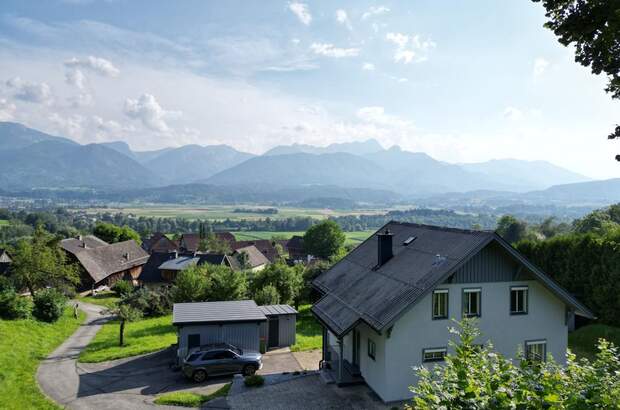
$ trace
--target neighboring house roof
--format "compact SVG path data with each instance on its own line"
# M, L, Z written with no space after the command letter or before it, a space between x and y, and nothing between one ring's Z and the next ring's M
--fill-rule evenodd
M61 240L61 246L76 257L82 266L95 282L99 282L112 274L126 270L136 266L144 265L147 261L149 256L147 252L140 247L133 240L129 240L112 244L101 245L93 248L87 247L78 247L76 251L68 250L73 246L65 247Z
M313 313L335 334L340 337L347 333L359 322L365 322L379 333L387 328L406 311L436 286L444 281L488 244L495 241L529 271L534 277L579 314L592 318L592 314L588 309L531 263L494 232L465 230L397 222L391 221L379 231L387 229L393 234L393 257L381 266L377 266L378 235L373 235L356 248L330 269L315 279L312 284L325 295L312 308ZM416 238L407 245L403 243L409 238Z
M139 280L146 283L156 283L167 282L161 275L161 271L159 268L163 263L169 260L173 259L177 257L177 253L173 252L166 253L160 252L155 252L150 255L146 263L143 267L140 275Z
M279 305L269 305L257 306L266 316L280 315L289 314L296 314L298 313L294 308L289 305L277 304Z
M163 253L171 252L177 250L179 246L178 243L170 239L162 233L155 233L149 238L143 241L142 246L147 252L152 253L158 252Z
M250 268L255 268L260 266L265 265L270 263L266 256L261 253L255 245L248 246L236 249L233 255L233 258L237 259L236 256L242 253L248 254L248 264Z
M230 246L234 249L232 250L237 250L243 248L254 245L268 260L272 263L276 261L280 255L278 253L276 249L273 245L271 240L254 240L252 241L237 241Z
M0 264L8 264L12 263L12 259L10 257L8 253L5 249L1 248L0 249Z
M159 266L159 270L168 270L179 271L194 265L201 265L207 263L216 265L225 264L225 255L221 254L208 254L200 254L181 256L168 260L167 260Z
M198 251L200 244L201 239L200 234L196 233L186 233L181 236L180 247L185 250L193 252ZM222 241L228 242L231 247L235 241L235 236L229 232L214 232L215 236Z
M60 241L60 246L66 251L74 254L85 249L94 248L109 245L108 243L104 241L93 235L89 235L85 236L79 236L76 238L67 238Z
M173 317L172 321L173 325L190 324L203 324L233 322L265 321L266 317L253 300L244 300L240 301L197 302L193 303L175 303L173 306Z

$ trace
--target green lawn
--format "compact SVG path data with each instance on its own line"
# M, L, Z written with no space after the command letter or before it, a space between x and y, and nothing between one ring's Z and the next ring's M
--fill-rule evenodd
M92 296L78 297L78 300L84 302L102 306L109 308L112 308L119 299L119 297L113 292L102 292Z
M10 221L5 219L0 219L0 227L7 226L10 224Z
M210 394L206 395L189 392L175 392L163 394L159 396L154 400L155 404L189 407L200 407L205 403L216 398L227 396L232 384L228 383L216 391Z
M49 354L69 336L74 332L86 316L81 311L79 318L75 320L71 309L66 309L64 316L56 323L50 324L32 320L0 321L0 409L61 409L45 397L40 390L35 379L35 375L39 362Z
M119 321L112 321L105 323L92 341L80 355L79 362L94 363L123 358L153 352L166 348L177 341L176 330L172 323L171 315L161 317L145 319L127 324L125 330L125 346L119 346Z
M569 334L569 338L568 343L571 350L579 357L593 358L597 351L596 346L599 338L603 338L613 343L617 346L620 346L620 328L601 324L592 324L583 327Z
M290 347L292 351L302 351L318 349L322 348L322 328L312 314L310 310L311 305L303 305L299 307L299 313L297 317L296 330L296 344Z

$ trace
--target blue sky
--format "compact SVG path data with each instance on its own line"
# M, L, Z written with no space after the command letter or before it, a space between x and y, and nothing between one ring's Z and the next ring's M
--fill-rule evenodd
M496 158L543 159L596 178L618 177L618 164L612 159L619 147L604 138L618 120L619 106L604 93L605 79L574 63L572 50L558 44L553 34L542 27L545 13L540 5L526 1L388 1L384 2L340 1L301 2L295 1L140 1L119 0L3 1L0 7L0 120L13 120L85 143L124 140L137 150L189 144L227 144L257 154L278 144L308 143L317 145L374 138L387 148L395 144L412 151L423 151L442 161L473 162Z

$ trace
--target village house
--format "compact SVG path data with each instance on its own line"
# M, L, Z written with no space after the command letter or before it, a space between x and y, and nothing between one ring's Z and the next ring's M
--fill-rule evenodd
M65 250L72 260L78 263L80 267L81 283L78 289L82 290L95 289L101 286L106 286L110 287L119 280L130 280L134 285L138 285L141 272L149 257L148 253L139 246L132 240L109 244L94 236L90 235L82 237L64 239L60 241L61 248Z
M167 236L160 232L156 232L149 238L145 239L142 243L142 248L151 254L154 253L167 253L177 251L180 245L177 242L170 239Z
M0 248L0 275L4 275L8 273L12 260L8 253L6 249Z
M576 314L591 318L593 313L494 232L452 229L406 223L390 222L328 270L316 278L313 284L323 297L312 306L312 312L323 326L323 348L321 365L324 377L341 385L364 382L386 402L411 398L409 387L417 382L412 366L431 366L441 362L450 350L448 341L452 338L447 328L454 325L450 319L475 318L482 334L477 343L492 341L495 350L508 357L515 357L520 348L530 360L545 360L549 354L558 362L564 362L569 328Z

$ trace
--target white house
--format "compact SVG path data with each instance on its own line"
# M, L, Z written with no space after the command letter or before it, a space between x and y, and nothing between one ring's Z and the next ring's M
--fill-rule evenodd
M545 359L549 353L560 363L565 360L569 324L576 314L592 318L592 312L527 260L494 232L464 230L395 222L390 222L312 283L324 295L311 309L324 328L322 369L331 369L339 386L363 381L387 402L411 398L409 387L417 382L412 366L441 362L449 349L451 318L476 317L482 334L479 342L492 341L496 351L513 358L520 349L533 358Z

